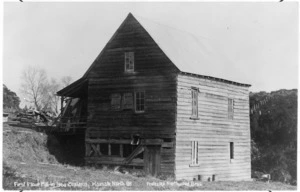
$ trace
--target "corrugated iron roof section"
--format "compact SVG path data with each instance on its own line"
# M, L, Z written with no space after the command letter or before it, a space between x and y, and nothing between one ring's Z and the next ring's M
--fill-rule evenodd
M119 28L130 18L134 18L149 34L156 43L164 52L173 63L183 74L195 76L199 76L200 78L204 78L237 85L248 87L252 85L241 83L244 79L231 76L234 73L239 73L237 65L232 62L218 50L218 46L214 46L212 41L207 38L196 36L192 34L163 24L157 23L139 16L133 16L130 12ZM95 63L94 61L82 78L85 78ZM101 57L103 51L102 49L97 58ZM113 39L116 33L111 38L109 42ZM238 76L242 78L242 75Z
M234 62L232 62L224 55L222 53L212 40L203 37L197 36L179 29L174 28L169 26L151 21L151 20L129 14L128 17L132 16L141 24L153 39L169 58L177 67L180 71L188 73L203 75L204 76L219 77L215 79L223 78L227 83L229 79L237 82L241 82L244 80L240 77L233 77L232 74L235 73L239 73L238 68ZM242 82L237 84L243 84Z

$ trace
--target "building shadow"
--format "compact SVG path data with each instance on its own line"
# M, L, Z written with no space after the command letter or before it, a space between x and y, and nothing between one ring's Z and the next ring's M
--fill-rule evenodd
M59 163L63 164L67 164L75 166L83 166L84 164L85 150L85 134L68 135L52 134L48 134L47 147L50 154L54 156Z

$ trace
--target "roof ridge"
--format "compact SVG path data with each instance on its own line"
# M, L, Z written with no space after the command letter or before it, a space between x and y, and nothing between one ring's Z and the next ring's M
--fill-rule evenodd
M155 21L152 20L148 18L135 14L136 15L130 14L140 22L138 18L141 18L142 19L153 23L159 25L166 27L167 27L176 31L188 34L192 36L197 39L199 39L196 37L200 37L210 41L214 41L213 40L207 37L201 35L197 35L192 33L188 31L183 30L170 25L167 25L167 24ZM142 22L141 23L142 25Z
M97 57L84 75L85 78L86 76L95 64L98 59L102 55L108 44L117 35L119 30L131 19L135 20L147 33L157 45L176 67L180 71L186 73L198 74L203 76L212 77L220 77L214 79L232 79L231 82L244 82L240 75L234 78L233 79L232 72L234 70L238 70L234 62L221 52L220 51L218 41L177 28L171 25L167 25L136 14L134 16L130 11L125 20L121 24Z

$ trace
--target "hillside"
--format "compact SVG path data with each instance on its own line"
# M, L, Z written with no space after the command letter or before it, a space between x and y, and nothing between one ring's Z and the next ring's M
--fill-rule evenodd
M297 176L296 172L297 168L297 89L291 90L280 90L269 93L266 92L250 93L250 109L251 107L250 115L251 127L252 149L252 171L259 171L265 173L270 173L273 180L295 184L296 184Z
M156 178L145 176L141 170L135 169L128 169L117 167L110 167L104 166L100 167L72 166L63 162L56 157L62 157L62 151L52 152L53 148L58 149L62 147L53 136L38 132L33 130L20 127L11 127L4 123L3 138L3 185L4 189L25 190L33 189L46 190L296 190L295 186L288 185L278 182L271 182L269 183L256 181L234 182L223 182L219 181L213 182L191 182L183 180L179 181L175 181L171 178L162 177Z
M3 84L3 107L4 111L10 110L9 111L13 110L17 110L19 109L20 99L16 94L16 93L10 90Z

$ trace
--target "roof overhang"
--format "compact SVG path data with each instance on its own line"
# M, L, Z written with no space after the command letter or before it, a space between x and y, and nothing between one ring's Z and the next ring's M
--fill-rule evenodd
M224 79L214 77L202 75L196 74L185 72L180 71L180 75L181 74L192 76L198 77L206 79L214 80L220 82L222 82L235 85L240 86L247 87L251 87L251 85L249 84L240 83Z
M66 87L57 92L57 95L60 96L71 97L78 98L85 97L87 95L88 87L88 80L84 78L81 78Z

